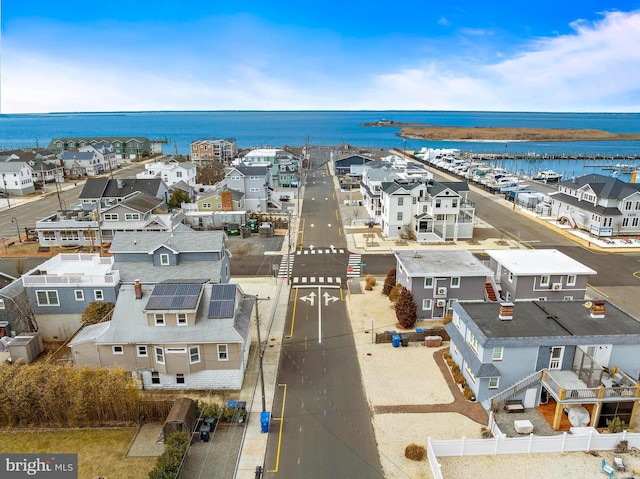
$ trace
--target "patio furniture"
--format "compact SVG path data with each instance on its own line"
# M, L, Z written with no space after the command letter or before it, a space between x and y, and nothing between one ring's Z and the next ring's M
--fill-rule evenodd
M613 479L613 474L615 471L614 465L607 463L605 459L602 459L602 463L601 470L603 474L608 475L609 479Z
M616 471L620 471L624 472L626 471L626 467L624 463L623 458L620 456L614 456L613 463L615 467Z
M520 434L528 434L532 433L534 428L532 423L528 420L518 420L514 421L514 427L516 431Z
M507 400L506 402L505 409L507 413L519 413L524 412L524 408L523 404L521 400Z

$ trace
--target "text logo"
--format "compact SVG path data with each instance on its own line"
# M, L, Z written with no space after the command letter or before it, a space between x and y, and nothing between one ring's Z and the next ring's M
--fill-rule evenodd
M4 479L33 478L64 479L78 479L78 458L77 454L0 454L0 476Z

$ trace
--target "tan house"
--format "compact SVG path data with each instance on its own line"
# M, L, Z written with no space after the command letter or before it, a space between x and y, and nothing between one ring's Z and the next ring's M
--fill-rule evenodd
M225 165L230 164L235 158L237 154L237 146L235 138L227 138L223 139L211 138L206 138L193 141L190 148L191 158L195 164L202 165L212 161L217 161Z
M107 368L120 367L130 371L140 382L143 389L172 389L189 390L226 389L239 390L242 386L250 345L250 322L254 304L254 297L245 295L239 285L203 283L197 280L168 281L151 286L137 283L122 286L111 321L87 326L72 339L69 344L75 365Z
M240 191L230 189L223 187L201 195L197 200L191 203L183 203L181 206L185 216L184 223L194 228L201 229L218 228L230 223L246 224L246 212L244 209L244 193Z

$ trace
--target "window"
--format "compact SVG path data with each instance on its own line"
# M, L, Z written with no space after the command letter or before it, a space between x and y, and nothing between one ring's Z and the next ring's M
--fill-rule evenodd
M5 309L5 304L3 299L0 299L0 310Z
M250 176L249 179L252 180L256 181L260 179L260 177L258 176Z
M136 349L137 351L137 356L140 357L148 357L148 350L146 345L138 345Z
M459 288L460 286L460 277L452 277L451 280L450 285L451 283L451 288Z
M179 178L183 177L182 176L182 172L181 171L177 171L176 173L176 177Z
M180 373L176 374L176 383L179 384L184 384L185 382L184 374Z
M537 300L540 301L547 301L547 297L538 297Z
M476 382L476 378L474 374L473 374L468 366L469 365L465 365L465 370L467 374L471 380L471 381L475 383Z
M426 277L424 280L424 287L425 289L429 288L433 288L433 282L434 278L432 277Z
M217 346L218 360L221 361L228 361L228 349L226 344L219 344Z
M440 208L441 206L441 199L436 199L435 202L435 206L436 208Z
M492 360L495 361L501 361L503 358L503 347L494 347L493 349L492 356Z
M203 203L202 206L203 209L211 209L212 207L212 203Z
M104 294L102 290L95 290L94 293L94 297L96 301L103 301L104 299Z
M119 217L118 218L118 214L112 213L105 213L104 216L105 221L118 221Z
M573 300L573 296L564 296L563 299L565 301L571 301Z
M508 280L509 282L513 282L513 274L512 272L508 272Z
M59 306L58 292L54 290L45 290L43 291L36 291L37 302L39 306Z
M164 364L165 363L164 350L160 347L155 347L155 356L156 362L160 364Z
M473 334L474 333L469 332L467 341L468 343L476 353L478 353L479 347L479 343L478 341Z
M152 384L160 384L160 380L159 373L154 371L154 372L151 373L151 380Z
M124 349L122 345L113 345L112 347L112 351L114 355L120 355L124 354Z
M72 241L76 242L79 241L79 231L66 230L64 231L60 231L60 237L61 241Z
M498 389L499 385L499 377L490 377L489 380L488 389Z
M596 198L595 195L590 194L586 193L584 193L583 196L583 200L586 201L590 202L594 202Z
M162 313L156 313L155 315L154 313L155 325L158 326L163 326L165 325L165 321L164 314Z
M190 364L199 363L200 361L200 357L199 346L193 346L189 348L189 356Z
M626 201L624 205L624 210L631 210L632 206L632 202L630 201Z
M260 188L250 188L249 191L252 192L259 192L260 190Z
M160 264L163 265L168 265L170 264L169 259L169 254L160 254Z
M550 276L546 275L542 275L540 279L540 286L548 286L550 282Z
M637 227L638 225L638 220L640 220L636 217L635 216L632 220L632 225L633 227Z
M448 300L448 309L452 309L454 304L458 302L458 299L453 298Z
M74 293L76 301L83 301L84 299L84 294L82 290L75 290Z
M180 325L187 325L187 317L186 313L178 313L177 318L177 324Z
M404 200L404 198L402 197L398 197L398 206L403 206Z
M397 221L402 221L403 217L403 213L402 212L398 212L397 215Z
M458 200L456 199L452 199L452 206L453 208L457 208L458 204Z
M55 232L53 231L43 231L42 234L43 240L48 241L54 241L56 238Z
M569 286L574 286L576 283L576 275L568 275L566 285Z
M125 221L129 221L138 220L140 219L140 214L138 213L125 213Z
M432 300L430 299L423 299L422 306L422 310L431 310L432 308Z
M622 225L623 227L627 227L629 224L629 218L623 218Z

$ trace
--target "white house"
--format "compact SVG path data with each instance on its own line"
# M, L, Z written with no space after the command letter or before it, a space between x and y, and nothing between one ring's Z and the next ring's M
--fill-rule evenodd
M2 192L6 195L14 195L16 196L29 194L34 192L35 188L31 170L28 164L20 161L11 161L9 162L0 162L0 187Z
M627 183L615 178L592 174L559 183L559 188L557 192L550 194L552 214L561 222L586 231L597 237L604 237L640 234L640 184Z
M196 187L197 166L191 162L179 162L175 160L169 160L161 162L154 162L145 164L145 172L137 173L136 178L141 179L161 178L166 185L170 187L181 181L192 187Z

